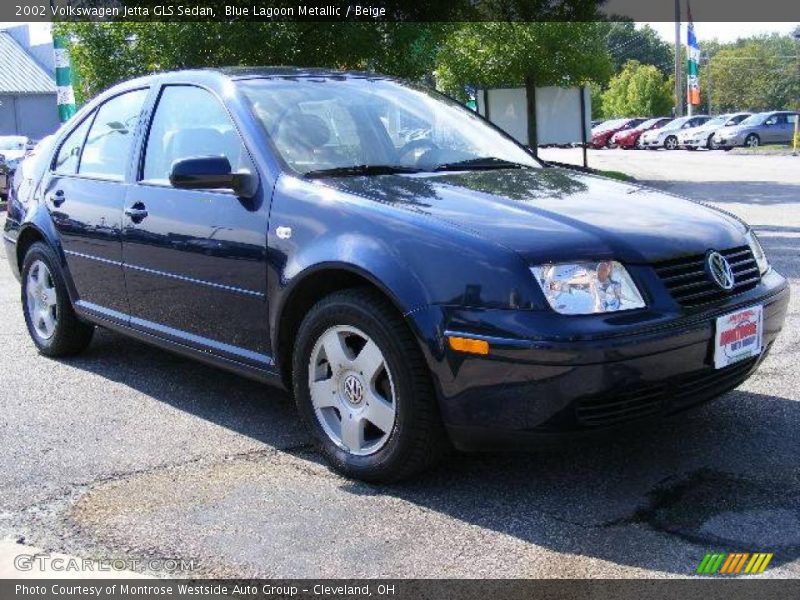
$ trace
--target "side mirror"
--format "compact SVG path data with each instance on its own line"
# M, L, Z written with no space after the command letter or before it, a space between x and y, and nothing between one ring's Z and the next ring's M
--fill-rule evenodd
M229 160L223 156L204 156L182 159L174 162L170 170L169 181L173 187L181 189L231 189L237 196L249 198L255 194L255 179L249 173L233 173Z

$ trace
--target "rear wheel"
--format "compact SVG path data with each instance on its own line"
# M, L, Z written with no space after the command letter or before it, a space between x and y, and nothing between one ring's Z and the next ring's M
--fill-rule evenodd
M758 147L760 144L760 137L756 134L749 134L745 140L745 146L752 148Z
M376 482L394 481L413 475L435 464L448 447L427 366L409 329L392 306L379 294L371 289L357 288L332 294L315 305L305 318L299 330L293 356L293 386L298 409L322 453L334 469L346 476Z
M22 272L22 304L27 327L32 340L42 354L55 357L72 355L80 352L88 346L93 336L94 327L79 320L74 311L67 291L62 269L54 252L45 243L37 242L30 247L24 258Z
M664 148L668 150L676 150L678 146L678 142L676 136L668 136L664 142Z

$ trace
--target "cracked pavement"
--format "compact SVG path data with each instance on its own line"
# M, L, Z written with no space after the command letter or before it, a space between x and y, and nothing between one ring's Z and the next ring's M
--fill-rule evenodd
M200 576L334 577L677 577L690 575L707 551L768 551L776 554L764 577L800 577L800 434L800 376L797 369L800 340L800 168L742 172L741 157L720 155L711 166L723 207L744 215L757 225L774 265L792 279L793 297L786 329L758 373L736 391L692 413L618 435L606 441L529 454L459 455L424 477L396 486L376 486L348 481L329 472L309 445L289 397L270 388L100 330L87 353L65 361L40 357L28 339L20 309L18 284L13 280L4 256L0 256L0 351L4 357L0 411L0 538L22 540L39 548L88 558L174 557L197 560ZM605 168L648 171L653 155L672 162L656 185L707 200L715 186L696 179L706 153L609 153L598 155ZM761 192L736 196L736 180ZM762 181L776 172L788 180ZM723 158L735 158L727 175Z

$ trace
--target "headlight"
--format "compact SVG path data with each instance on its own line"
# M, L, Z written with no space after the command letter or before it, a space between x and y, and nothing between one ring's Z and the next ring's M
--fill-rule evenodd
M624 267L616 261L601 261L557 264L548 264L531 267L531 271L539 284L550 306L558 313L574 315L604 313L643 308L645 304L636 286Z
M746 235L746 239L755 259L761 275L764 275L769 270L770 266L769 262L763 249L754 232L751 229Z

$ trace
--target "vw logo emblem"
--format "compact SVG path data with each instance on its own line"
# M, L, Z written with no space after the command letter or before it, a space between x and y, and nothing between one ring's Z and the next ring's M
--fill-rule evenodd
M360 404L363 399L364 392L362 383L355 375L348 375L344 382L344 388L345 394L349 402L353 404Z
M708 253L706 261L708 272L713 281L724 290L729 290L733 288L735 283L735 277L730 265L726 258L716 251L712 251Z

